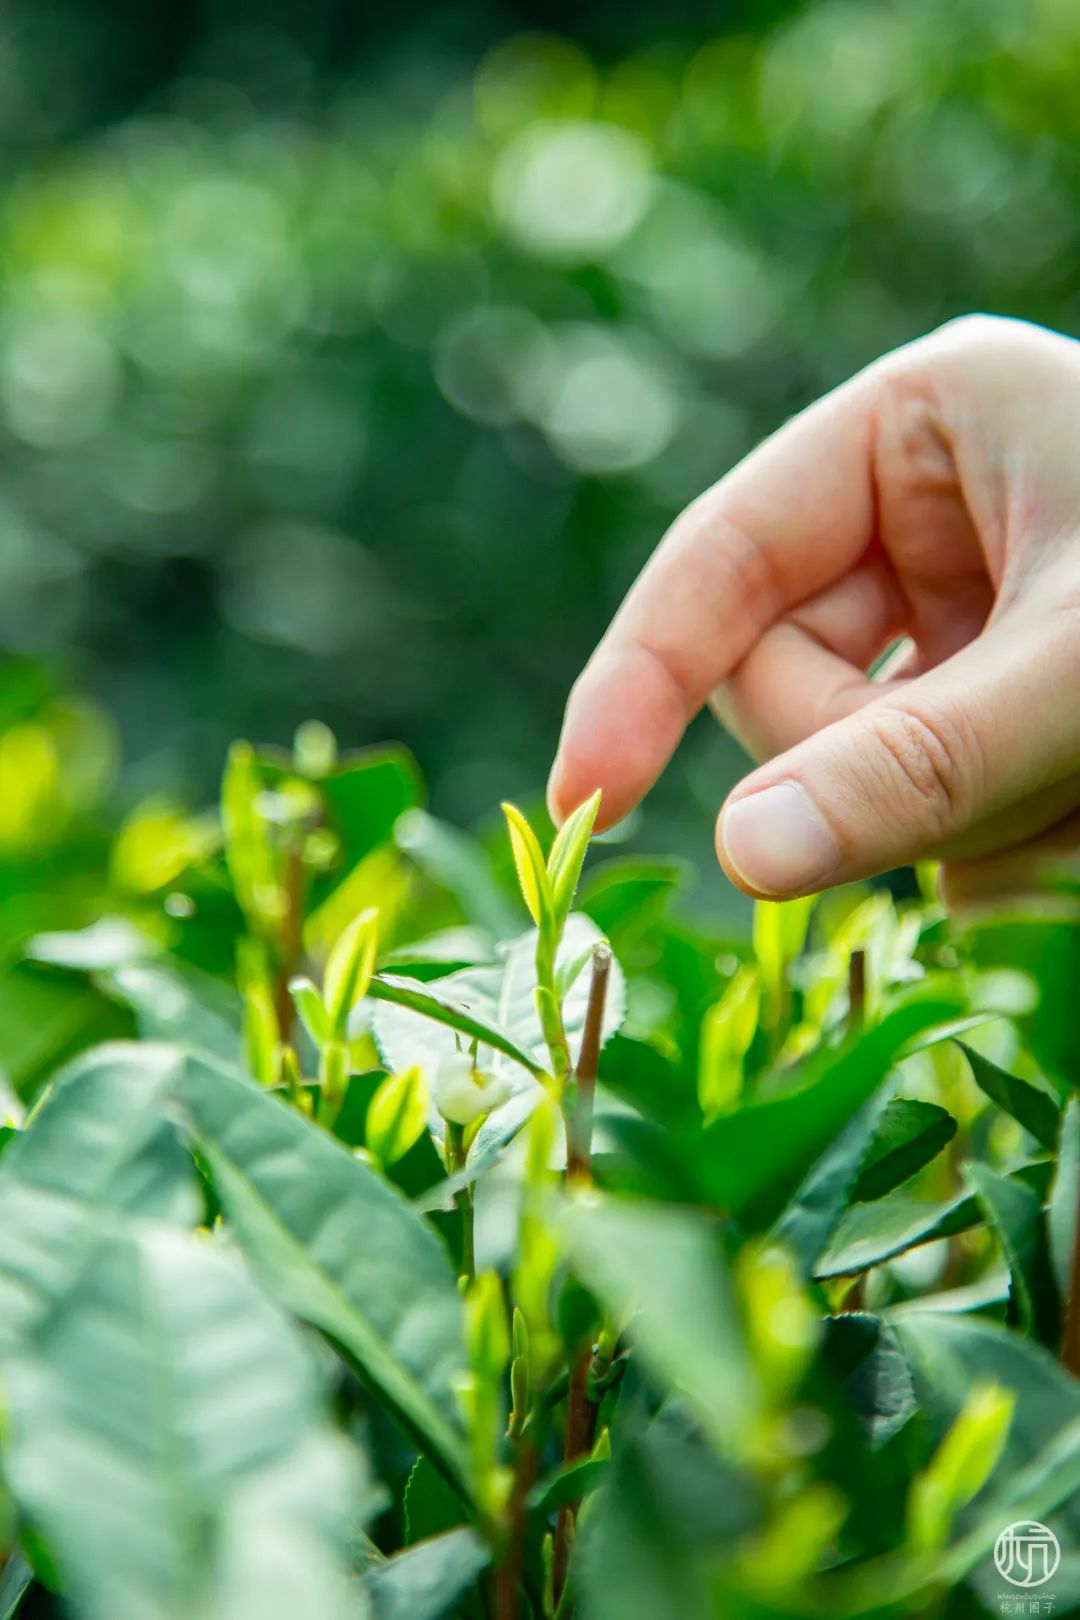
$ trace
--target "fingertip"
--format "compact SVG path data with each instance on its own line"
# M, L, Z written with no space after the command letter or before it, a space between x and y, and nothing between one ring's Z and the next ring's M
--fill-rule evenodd
M581 805L599 790L601 799L595 826L598 832L606 830L624 817L638 800L629 796L619 783L617 765L602 753L590 748L580 748L572 741L560 744L547 784L547 807L556 829Z
M599 789L602 794L597 830L605 830L624 818L647 793L676 747L687 718L676 682L659 660L637 647L601 649L576 683L569 700L557 754L548 783L548 805L557 824Z
M569 812L562 781L563 774L560 755L557 755L548 778L546 793L546 802L549 815L556 829L560 829Z

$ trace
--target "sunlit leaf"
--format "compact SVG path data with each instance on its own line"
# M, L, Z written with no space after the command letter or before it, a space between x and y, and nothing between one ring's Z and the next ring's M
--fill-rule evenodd
M1015 1405L1015 1397L994 1382L975 1386L926 1469L914 1478L909 1498L909 1538L916 1551L923 1553L946 1542L956 1513L982 1489L1001 1457Z
M760 1006L760 982L756 969L744 966L736 971L720 1000L706 1012L702 1024L699 1052L698 1098L707 1123L734 1105L743 1089L743 1062L756 1033Z
M249 1071L263 1085L270 1086L278 1083L281 1067L281 1047L276 1008L268 986L262 979L254 979L245 987L245 1050Z
M504 802L503 810L507 825L516 872L525 904L535 924L540 925L543 919L552 914L554 904L551 884L541 850L535 834L523 814L513 805Z
M551 886L554 912L557 919L561 921L568 915L576 892L589 842L600 807L601 795L599 790L569 815L557 833L548 858L547 871Z
M166 802L153 800L139 806L121 828L113 844L111 863L113 880L120 889L136 894L150 894L176 881L192 863L204 859L220 844L220 835L211 817L193 817Z
M496 1273L489 1271L478 1274L470 1286L465 1299L467 1337L471 1362L476 1374L494 1386L500 1380L510 1359L510 1330L507 1318L505 1299L500 1281Z
M1015 1409L1005 1445L1003 1465L1006 1469L1024 1466L1065 1427L1080 1418L1080 1385L1063 1370L1051 1352L994 1322L980 1318L914 1310L897 1319L892 1328L909 1365L918 1401L938 1440L942 1438L963 1409L974 1385L992 1383L1015 1395Z
M408 872L393 846L382 846L363 858L324 902L310 913L304 925L304 946L311 958L318 963L331 960L334 948L358 915L371 911L378 912L380 952L395 933L400 919L407 906L411 884Z
M281 919L284 903L266 823L258 808L263 786L254 750L247 742L237 742L231 748L222 781L221 813L226 859L237 899L255 932L273 934Z
M753 945L765 998L766 1020L770 1027L775 1026L780 1018L788 971L804 946L816 897L811 896L783 902L758 900L754 904Z
M317 910L357 865L379 847L391 843L398 818L422 804L425 789L416 761L408 750L395 743L342 754L337 769L320 778L317 789L325 806L329 828L337 835L341 852L339 864L313 884L312 906Z
M385 1166L391 1165L406 1154L427 1127L428 1094L422 1071L415 1067L401 1074L387 1076L377 1088L368 1107L365 1138L365 1146Z
M322 994L309 978L298 976L290 981L289 990L298 1014L309 1036L315 1044L321 1046L331 1038L333 1032Z
M121 917L104 917L83 929L38 935L30 939L25 946L25 954L30 960L83 972L92 972L120 968L156 955L159 947L154 940L128 920Z
M324 976L323 996L331 1029L338 1036L343 1035L348 1015L354 1004L366 995L373 972L378 940L378 912L372 908L358 915L342 933L330 954Z

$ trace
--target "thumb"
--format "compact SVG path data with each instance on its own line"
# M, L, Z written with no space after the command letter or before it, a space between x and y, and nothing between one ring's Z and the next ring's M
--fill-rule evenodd
M1080 768L1080 707L1076 703L1080 653L1069 616L1051 614L1026 630L1014 623L987 631L935 670L868 702L855 713L823 728L741 782L726 802L717 825L717 852L726 872L740 887L763 897L793 896L868 876L927 856L980 853L1039 830L1064 814L1064 800L1080 801L1080 782L1069 783ZM1002 823L1003 812L1015 812L1017 831Z

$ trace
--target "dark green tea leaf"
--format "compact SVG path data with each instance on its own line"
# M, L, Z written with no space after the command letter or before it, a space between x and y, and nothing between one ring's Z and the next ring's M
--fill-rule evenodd
M391 1185L319 1128L248 1081L204 1059L188 1057L179 1092L196 1141L211 1166L221 1201L240 1241L270 1290L291 1311L321 1329L347 1356L454 1481L463 1488L465 1473L463 1440L456 1422L456 1384L464 1369L461 1301L448 1257L432 1230Z
M573 1204L566 1212L565 1228L573 1261L583 1278L617 1320L629 1320L629 1330L646 1363L663 1383L672 1383L681 1390L720 1449L737 1448L758 1412L759 1392L740 1329L737 1310L716 1226L700 1214L610 1199Z
M923 1244L966 1230L984 1220L984 1212L973 1192L940 1202L921 1201L901 1192L871 1203L854 1205L843 1218L827 1248L814 1265L814 1274L818 1279L855 1274ZM1006 1180L1016 1179L1041 1195L1048 1185L1051 1167L1046 1161L1036 1161L1010 1173Z
M336 1597L343 1577L344 1502L355 1487L347 1451L320 1412L312 1365L297 1332L258 1291L237 1257L218 1246L163 1226L142 1224L100 1241L93 1262L20 1356L4 1366L9 1431L5 1468L7 1482L21 1510L46 1538L79 1614L91 1620L228 1620L235 1614L259 1614L267 1620L340 1620Z
M490 1558L490 1550L472 1529L459 1528L418 1543L369 1571L364 1578L364 1585L371 1601L374 1620L442 1620L487 1566Z
M1042 1146L1052 1150L1056 1147L1062 1112L1051 1093L1030 1082L1009 1074L963 1042L957 1042L969 1064L973 1077L980 1088L996 1105L1015 1118Z
M812 1167L793 1199L773 1229L774 1236L792 1255L804 1272L808 1272L835 1229L850 1201L856 1177L881 1129L883 1118L891 1104L884 1086L882 1092L868 1101L844 1128L835 1142Z
M1001 1176L980 1162L966 1166L966 1177L973 1188L989 1224L999 1240L1011 1278L1010 1317L1018 1322L1025 1333L1047 1342L1056 1338L1058 1327L1058 1303L1050 1264L1042 1215L1042 1199L1033 1189L1017 1179Z
M853 1201L868 1201L881 1198L910 1179L949 1144L956 1132L956 1121L943 1107L916 1099L895 1098L889 1102L879 1123L861 1167L852 1194Z
M718 1118L686 1149L701 1194L711 1203L764 1227L777 1218L812 1165L879 1085L894 1061L912 1039L947 1027L967 1002L962 989L937 983L911 993L873 1027L848 1039L842 1047L809 1059L790 1090Z

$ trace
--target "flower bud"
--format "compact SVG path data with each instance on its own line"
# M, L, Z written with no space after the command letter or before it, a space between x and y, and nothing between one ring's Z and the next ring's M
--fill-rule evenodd
M440 1062L435 1077L433 1092L436 1107L444 1118L457 1125L468 1126L508 1100L511 1090L509 1083L501 1078L484 1075L476 1070L469 1055L460 1051L446 1055Z

